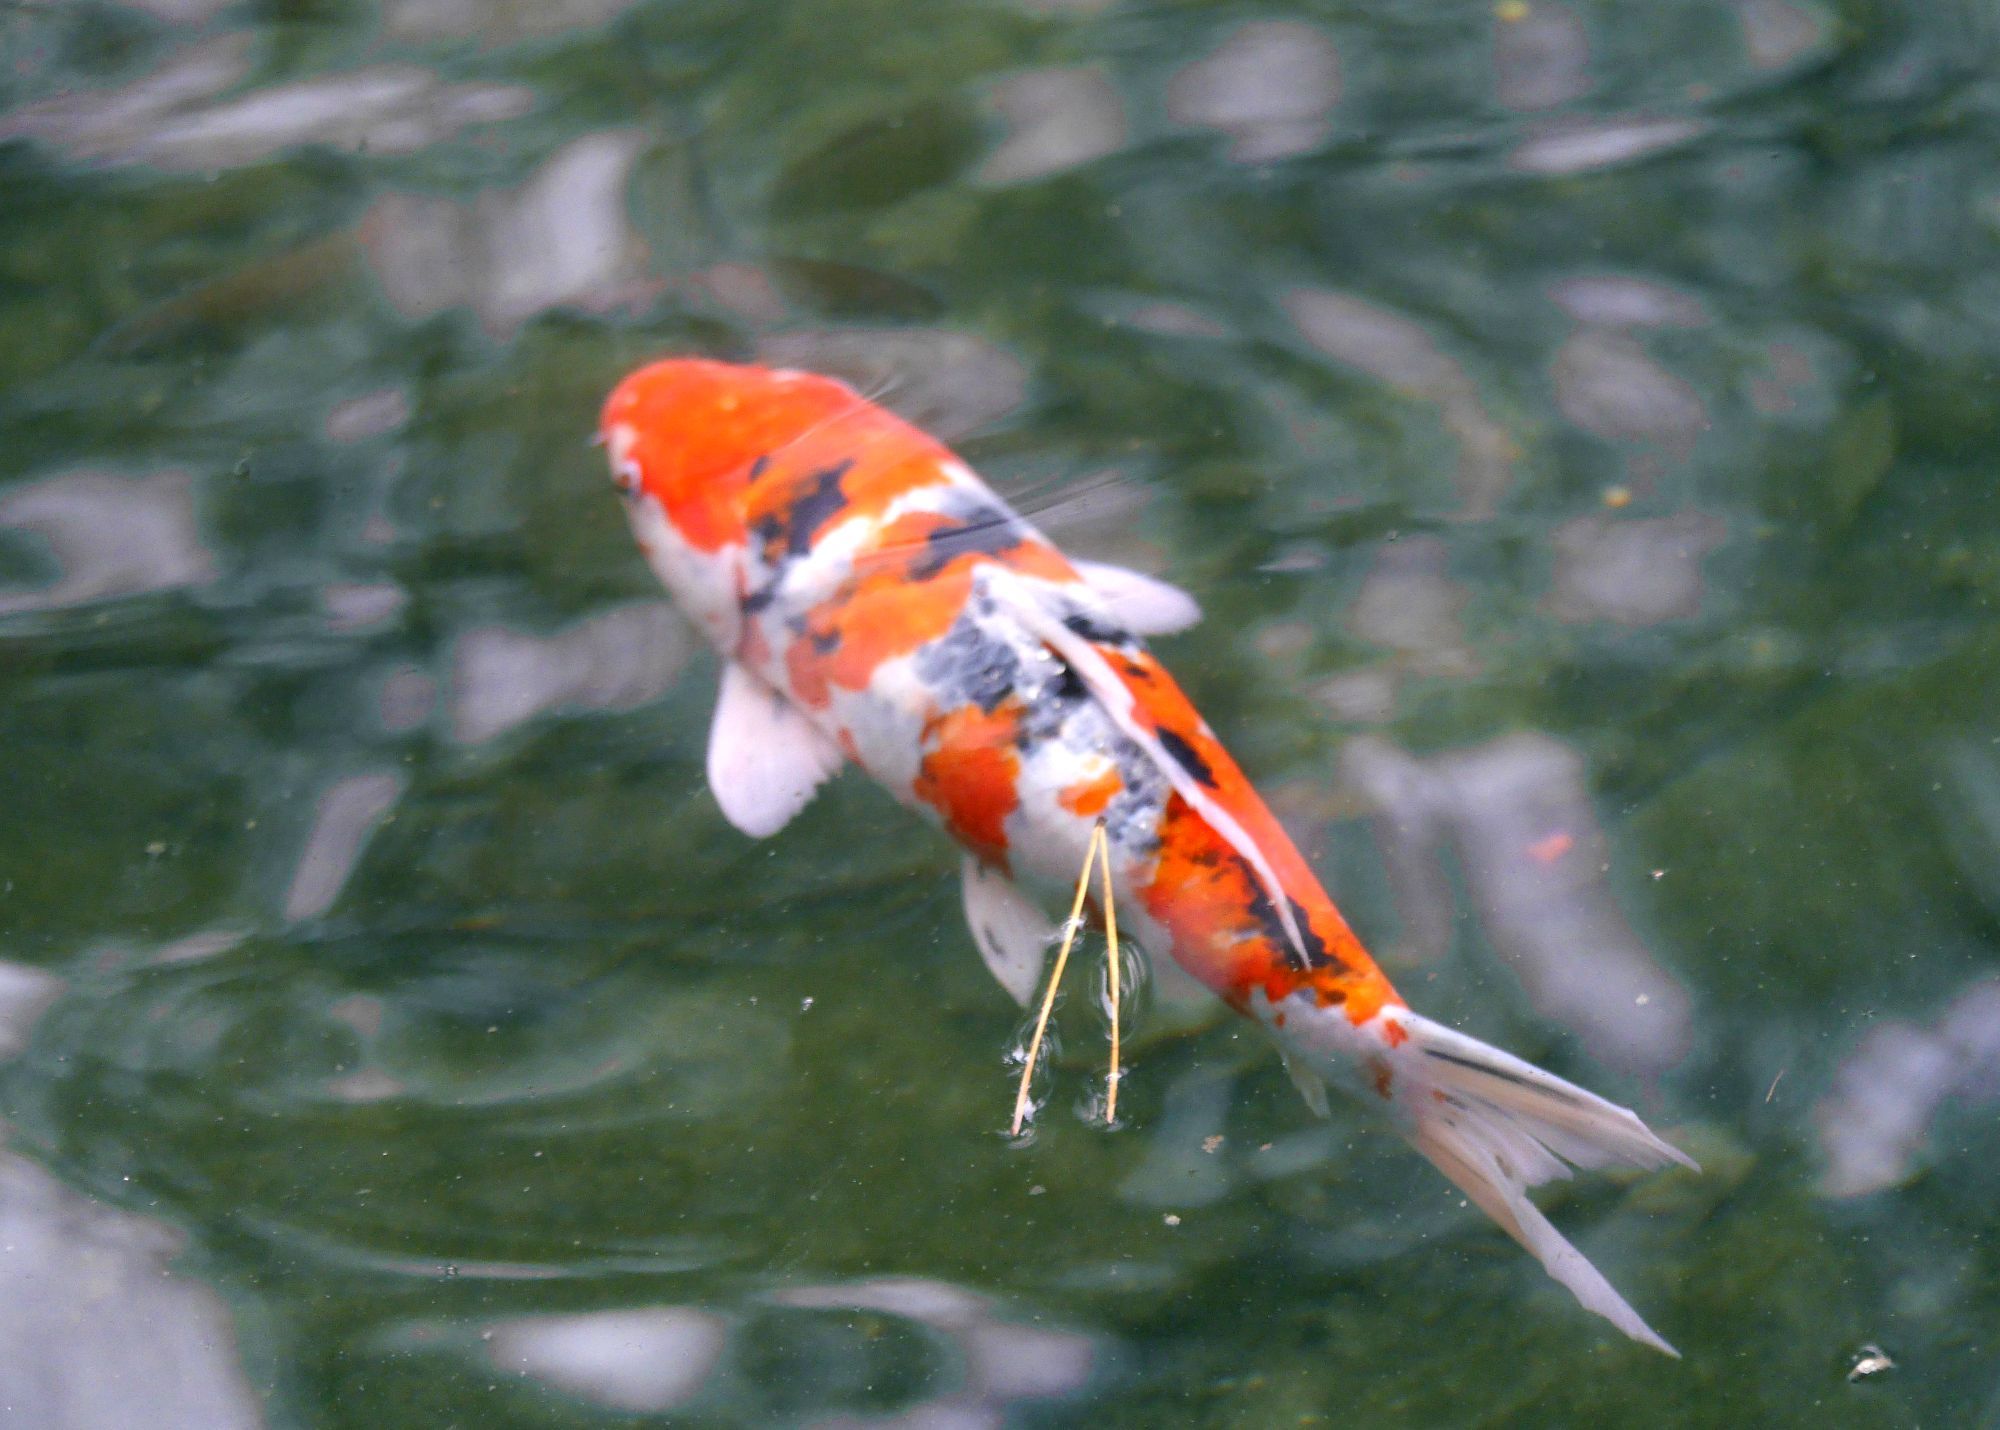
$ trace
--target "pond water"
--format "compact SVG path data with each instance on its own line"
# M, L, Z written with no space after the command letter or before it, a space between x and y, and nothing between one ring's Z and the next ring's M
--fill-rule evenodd
M2000 1425L2000 381L2000 21L1989 7L1811 0L1194 3L1190 0L264 0L103 0L0 12L0 1241L0 1420L27 1425L581 1426L651 1416L693 1425ZM1286 820L1412 1002L1638 1108L1706 1170L1557 1186L1544 1205L1686 1359L1636 1348L1581 1310L1410 1152L1351 1108L1315 1121L1254 1029L1223 1016L1142 1020L1117 1132L1087 1119L1104 1045L1078 994L1034 1136L1004 1137L1019 1012L982 969L959 916L953 851L854 775L763 844L724 823L701 774L715 666L645 571L589 439L601 396L631 366L667 351L764 358L840 373L941 434L1069 550L1165 574L1200 597L1207 621L1157 646Z

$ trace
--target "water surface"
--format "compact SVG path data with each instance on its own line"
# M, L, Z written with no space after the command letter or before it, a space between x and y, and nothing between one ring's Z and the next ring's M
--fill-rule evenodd
M2000 25L1979 8L1798 0L1313 4L400 0L286 6L142 0L13 7L0 25L0 840L0 1219L23 1257L2 1295L0 1399L33 1424L574 1425L648 1415L701 1424L2000 1425L2000 1132L2000 441ZM1707 1170L1551 1188L1551 1213L1686 1358L1652 1356L1586 1316L1413 1156L1347 1109L1316 1123L1249 1028L1156 1016L1139 1030L1120 1131L1089 1124L1101 1032L1075 995L1048 1104L1026 1146L1001 1136L1018 1012L985 975L958 918L952 851L855 777L761 846L728 828L701 783L714 663L658 594L587 440L602 393L639 360L688 351L834 370L941 433L1069 549L1167 574L1201 598L1208 621L1158 646L1279 809L1412 1002L1639 1108Z

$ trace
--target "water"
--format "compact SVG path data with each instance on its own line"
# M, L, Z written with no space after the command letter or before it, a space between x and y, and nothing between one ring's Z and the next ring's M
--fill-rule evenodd
M692 1424L2000 1424L2000 1217L1991 1194L2000 1085L1999 561L1999 24L1983 8L1853 3L1358 5L411 0L291 6L19 5L0 18L0 973L2 1417L24 1424L560 1425L650 1413ZM728 829L701 784L712 662L658 597L587 439L602 392L645 356L691 349L837 370L933 427L1072 550L1171 574L1210 614L1160 649L1287 818L1412 1001L1641 1108L1707 1171L1553 1188L1552 1213L1687 1358L1676 1364L1615 1340L1411 1157L1346 1109L1316 1123L1248 1027L1155 1017L1134 1038L1115 1134L1078 1116L1101 1086L1101 1035L1077 983L1034 1138L1004 1138L1018 1011L988 980L958 919L951 852L853 777L763 846Z

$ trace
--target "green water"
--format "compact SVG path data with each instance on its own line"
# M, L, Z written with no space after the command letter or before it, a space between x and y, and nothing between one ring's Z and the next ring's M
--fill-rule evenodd
M8 1145L80 1194L174 1229L177 1273L227 1304L242 1370L272 1425L807 1424L2000 1425L2000 1000L2000 624L2000 20L1983 7L1798 0L1650 4L720 3L158 0L6 9L0 43L0 959L62 980L0 1079ZM713 662L662 607L587 438L617 376L667 350L769 358L835 369L936 428L1066 546L1165 573L1200 597L1209 619L1158 648L1277 805L1411 1001L1638 1107L1708 1170L1553 1188L1550 1211L1686 1359L1627 1346L1358 1114L1316 1124L1247 1026L1156 1019L1140 1029L1119 1132L1086 1121L1100 1032L1073 997L1051 1102L1027 1146L1001 1136L1018 1013L982 970L958 915L952 851L852 775L764 845L728 828L702 784ZM529 1339L544 1316L642 1312L623 1401ZM1870 1343L1896 1367L1849 1379Z

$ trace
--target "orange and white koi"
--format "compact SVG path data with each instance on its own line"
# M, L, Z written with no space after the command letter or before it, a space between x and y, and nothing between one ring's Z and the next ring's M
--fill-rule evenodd
M985 960L1016 1001L1027 1002L1053 936L1038 900L1070 886L1101 823L1121 925L1272 1033L1307 1101L1324 1114L1329 1082L1381 1107L1404 1136L1580 1300L1635 1340L1674 1353L1528 1199L1525 1189L1580 1167L1694 1165L1628 1110L1410 1010L1358 940L1291 840L1143 638L1190 626L1200 615L1191 597L1148 576L1067 558L938 441L836 381L807 373L675 358L625 378L605 403L601 431L641 549L725 661L706 759L710 786L726 817L749 836L766 837L787 824L823 782L850 760L963 845L962 887L968 921Z

